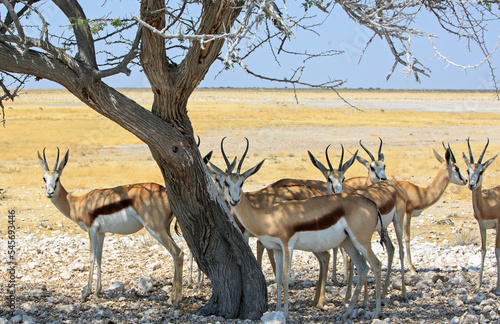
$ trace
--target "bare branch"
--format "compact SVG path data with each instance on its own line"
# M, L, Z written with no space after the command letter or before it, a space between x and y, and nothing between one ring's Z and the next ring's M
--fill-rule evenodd
M113 68L97 72L94 77L97 79L108 77L116 74L123 73L129 76L131 72L129 68L127 67L130 62L139 54L139 46L142 34L142 30L140 26L137 32L136 37L129 52L125 56L121 62Z

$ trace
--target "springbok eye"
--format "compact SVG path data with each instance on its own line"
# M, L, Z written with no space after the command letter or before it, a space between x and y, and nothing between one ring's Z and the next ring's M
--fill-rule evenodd
M46 182L46 180L47 179L43 178L43 181Z

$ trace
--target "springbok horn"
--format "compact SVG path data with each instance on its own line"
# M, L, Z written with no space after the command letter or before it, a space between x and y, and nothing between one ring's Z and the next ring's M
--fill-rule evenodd
M382 148L383 142L382 140L379 136L380 142L380 144L378 152L378 158L379 160L383 160L381 150L382 152Z
M370 157L372 161L375 161L375 159L373 155L363 146L361 140L359 142L360 145Z
M450 153L452 158L452 162L455 163L456 163L456 159L452 150L451 149L450 145L448 142L448 146L447 150L448 149Z
M198 148L200 146L201 140L199 136L200 135L196 135L198 140L196 144Z
M47 148L44 148L43 151L43 156L45 167L45 171L49 171L48 165L45 154L45 149Z
M57 146L57 156L56 161L54 166L54 170L52 171L56 171L57 169L57 168L59 161L59 152L60 154L59 149Z
M341 156L339 164L338 171L341 171L342 170L344 154L344 148L342 144L340 144L342 149Z
M472 151L470 145L470 138L468 138L467 141L469 152L470 163L473 164L474 164L474 161Z
M478 163L482 163L482 158L483 160L484 155L489 144L489 138L487 138L487 142L479 158Z
M240 173L242 164L245 158L249 148L249 142L248 138L245 137L247 143L245 151L241 158L241 159L238 165L237 174L239 175Z
M327 162L330 169L331 170L333 170L333 168L330 161L328 153L328 150L330 146L329 144L326 148L325 153Z
M230 168L230 163L224 151L223 147L223 143L226 137L224 137L221 142L221 150L224 160L225 161L227 170L231 169Z

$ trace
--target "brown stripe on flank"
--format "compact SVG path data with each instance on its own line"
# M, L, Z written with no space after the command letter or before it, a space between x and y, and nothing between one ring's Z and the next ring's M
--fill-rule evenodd
M92 222L96 218L101 215L110 215L116 213L133 205L133 203L131 199L126 199L119 201L105 205L95 209L94 211L90 213L90 218L91 216Z
M388 214L394 209L395 205L390 199L386 199L383 203L382 205L377 205L378 208L382 215L386 215Z
M318 231L326 229L334 225L346 214L343 206L339 206L333 210L329 213L322 216L314 219L310 221L295 225L292 229L296 232L313 231Z

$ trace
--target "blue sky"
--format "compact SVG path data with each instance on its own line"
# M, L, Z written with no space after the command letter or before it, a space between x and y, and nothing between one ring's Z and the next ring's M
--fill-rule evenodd
M437 58L427 39L413 39L413 50L420 61L432 71L430 79L422 75L421 83L417 83L414 77L401 72L400 65L387 82L386 77L392 67L394 60L385 42L376 38L366 51L360 63L358 62L366 42L371 36L370 31L350 20L338 5L322 27L318 29L319 35L295 31L297 37L287 44L289 49L314 53L335 49L345 51L339 55L308 64L304 79L310 83L336 79L345 80L343 87L353 88L426 89L459 89L488 90L493 88L487 65L465 71L459 68L451 66ZM475 65L482 60L481 54L476 48L469 52L466 43L444 33L429 15L422 15L416 23L419 28L439 36L435 43L443 53L452 60L462 65ZM220 73L222 65L216 62L200 86L205 87L284 87L284 84L263 81L247 75L238 66L233 70ZM267 48L256 53L245 63L256 72L279 77L289 76L292 68L297 66L300 61L279 56L280 64L278 65ZM101 16L110 11L114 15L125 13L137 13L138 1L118 1L108 0L111 9L105 9L95 5L101 1L84 2L84 6L92 6L91 12ZM130 77L123 75L114 76L105 80L109 85L117 87L149 87L147 80L136 67ZM500 24L489 25L491 43L490 50L494 49L500 34ZM45 88L58 86L48 81L33 82L27 85L28 88ZM62 21L64 17L54 9L48 8L50 15ZM286 2L291 12L302 9L296 7L299 2ZM492 61L496 64L499 54L493 54Z

